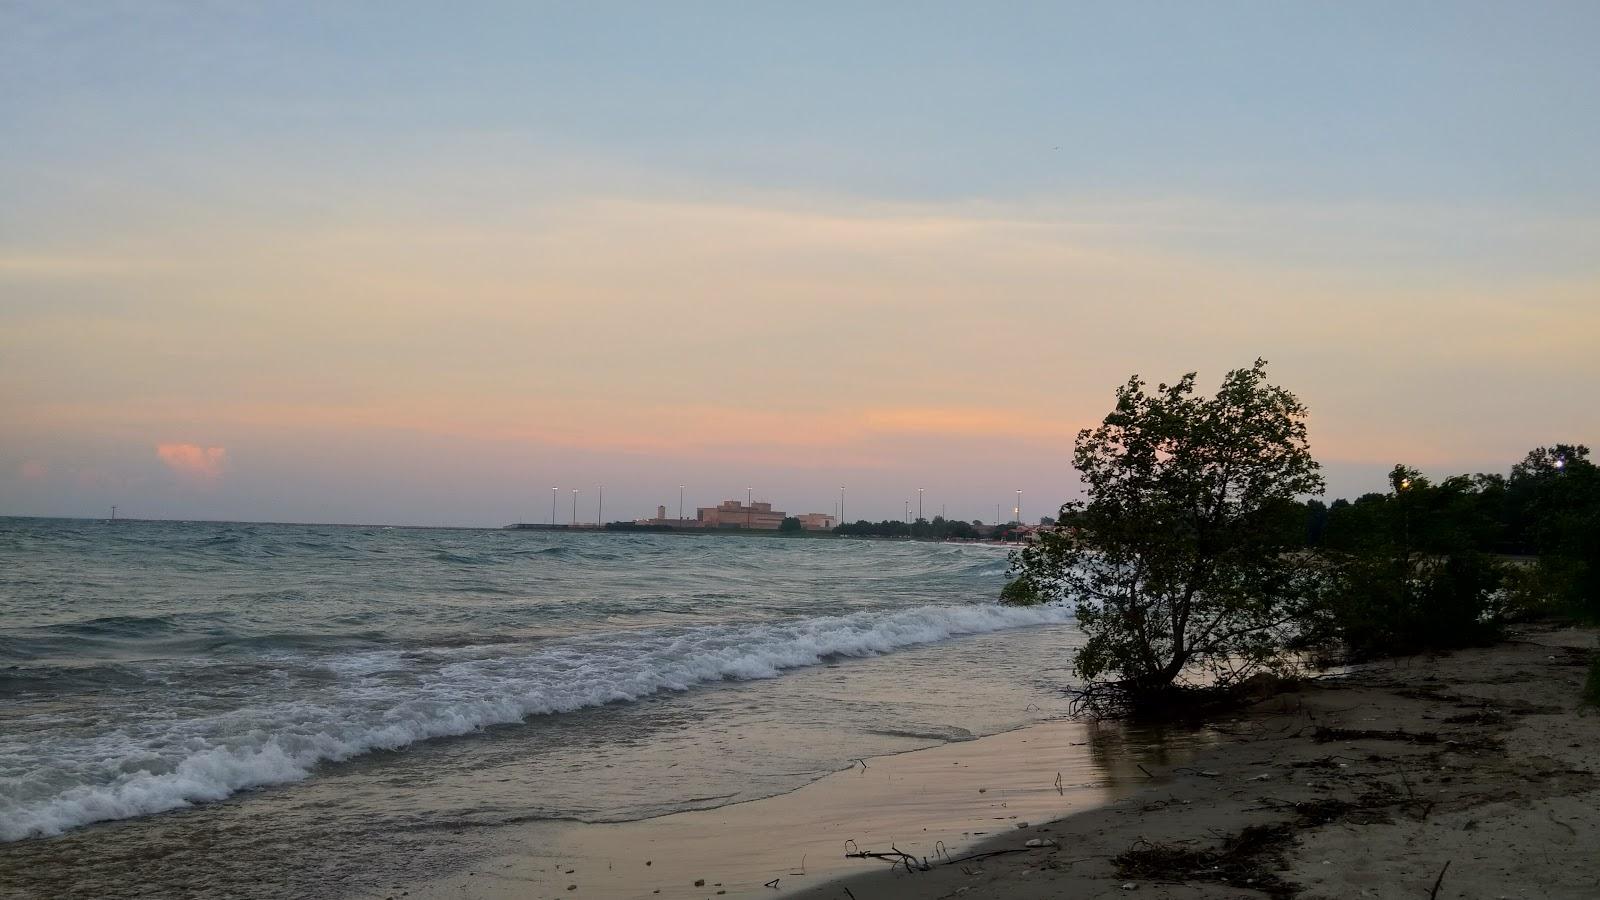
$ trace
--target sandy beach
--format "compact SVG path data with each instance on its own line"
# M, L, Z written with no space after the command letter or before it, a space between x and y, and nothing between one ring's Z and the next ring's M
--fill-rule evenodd
M1579 687L1598 638L1593 630L1534 628L1496 647L1389 661L1261 701L1249 710L1202 730L1161 733L1077 722L1049 723L969 742L874 759L776 798L616 825L533 824L498 836L472 871L403 889L409 898L765 896L868 900L947 897L1240 897L1600 897L1600 776L1592 752L1600 743L1600 712L1580 706ZM854 851L915 856L913 868L875 857L846 858Z

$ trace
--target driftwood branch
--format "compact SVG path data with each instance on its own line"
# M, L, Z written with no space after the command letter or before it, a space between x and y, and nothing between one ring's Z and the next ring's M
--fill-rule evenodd
M1451 861L1447 861L1441 870L1430 892L1430 900L1436 900L1446 872L1450 865Z

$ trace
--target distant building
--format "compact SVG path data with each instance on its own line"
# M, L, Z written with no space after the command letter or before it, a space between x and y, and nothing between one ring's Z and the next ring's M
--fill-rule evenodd
M637 520L636 524L688 529L748 528L752 530L778 530L787 514L783 511L772 509L771 502L757 502L747 505L736 500L726 500L713 507L702 507L697 509L695 518L667 518L665 506L657 506L657 518Z
M803 528L809 531L822 531L831 530L839 524L837 517L824 513L805 513L798 516Z
M773 510L770 502L757 502L747 505L735 500L724 500L715 507L704 507L696 510L703 527L712 528L736 527L757 530L778 530L786 516L785 511Z

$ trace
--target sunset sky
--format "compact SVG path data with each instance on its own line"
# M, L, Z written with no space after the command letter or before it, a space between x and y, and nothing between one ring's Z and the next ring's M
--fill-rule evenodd
M1074 494L1070 437L1108 411L1114 387L1136 371L1157 382L1196 369L1205 388L1258 357L1311 407L1311 441L1336 497L1382 488L1382 473L1400 460L1434 473L1505 469L1534 444L1600 439L1600 3L1021 4L0 2L0 515L123 516L490 525L548 519L552 484L566 520L574 487L587 521L603 482L608 520L675 508L681 482L690 506L753 493L791 512L831 511L845 483L849 518L894 516L925 487L927 512L992 521L1020 487L1030 521Z

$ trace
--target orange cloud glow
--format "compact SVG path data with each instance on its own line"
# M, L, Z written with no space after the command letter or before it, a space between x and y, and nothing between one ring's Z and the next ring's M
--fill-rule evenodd
M205 480L214 480L220 477L226 463L227 451L222 447L202 447L192 444L167 443L156 446L157 456L171 469L178 474Z

